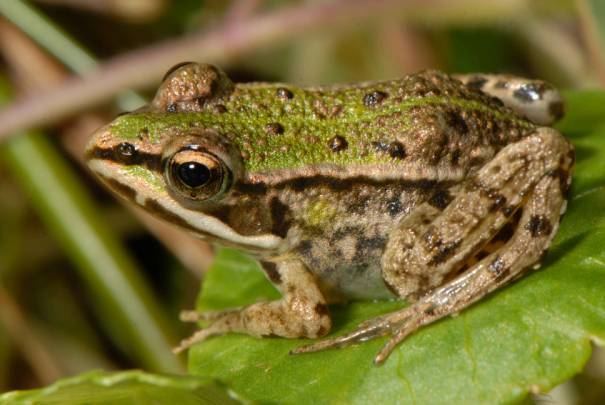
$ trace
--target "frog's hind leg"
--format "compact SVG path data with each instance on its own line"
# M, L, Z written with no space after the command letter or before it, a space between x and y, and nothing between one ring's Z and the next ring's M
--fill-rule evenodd
M564 115L564 105L560 93L549 83L539 80L533 80L509 75L487 74L470 74L468 75L455 75L454 77L463 82L466 86L483 92L502 101L507 106L522 116L539 125L550 126Z
M326 334L331 329L331 321L325 299L319 289L313 276L299 260L287 258L274 262L262 262L263 267L267 275L283 294L283 298L276 301L256 303L242 308L223 311L198 312L192 311L186 311L181 314L181 320L191 322L202 320L209 323L206 327L196 332L190 337L184 340L173 350L176 354L189 347L212 336L224 334L230 332L238 332L260 337L270 335L295 338L302 337L315 338Z
M296 349L295 354L342 346L385 335L392 336L374 361L383 362L399 342L421 327L448 315L455 314L522 273L526 269L538 261L548 247L556 231L559 218L565 206L564 196L569 184L571 167L573 163L573 149L559 133L549 128L541 128L523 140L505 147L468 182L464 191L459 193L429 224L418 223L418 218L403 221L389 241L383 260L383 274L387 282L405 299L408 292L406 285L412 274L423 274L432 277L433 289L429 289L411 306L363 323L352 333ZM483 253L487 243L500 236L505 225L514 219L518 220L509 236L491 253Z

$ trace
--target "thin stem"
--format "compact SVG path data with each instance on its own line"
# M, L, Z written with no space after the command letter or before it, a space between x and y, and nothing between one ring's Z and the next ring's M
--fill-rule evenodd
M56 380L62 376L62 372L56 360L50 352L37 337L30 326L25 314L10 294L4 287L0 287L0 322L8 333L14 343L19 349L42 384L48 384Z
M202 32L178 39L169 40L116 57L80 77L73 77L61 87L23 100L0 111L0 140L17 131L28 127L46 125L81 110L109 100L117 93L128 88L140 88L148 85L159 79L165 71L177 62L185 60L203 60L223 63L244 53L263 46L274 45L300 35L316 33L319 29L349 26L387 14L392 17L395 12L401 13L438 8L442 10L454 7L448 0L337 0L329 2L312 2L284 8L264 15L258 15L236 24L226 22L214 30Z

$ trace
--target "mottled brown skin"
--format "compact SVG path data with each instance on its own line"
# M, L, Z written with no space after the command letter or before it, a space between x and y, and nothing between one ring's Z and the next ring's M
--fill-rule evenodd
M255 304L239 310L208 314L184 313L185 320L211 319L210 325L182 343L178 351L209 336L234 331L260 336L317 337L329 332L330 319L326 303L340 300L397 297L416 303L405 309L362 324L356 332L297 350L302 352L340 346L389 333L394 337L375 360L382 361L399 341L421 326L462 309L520 274L540 258L556 231L573 165L573 149L561 135L547 126L562 114L561 96L547 83L508 76L477 75L452 77L431 70L397 80L356 85L306 89L283 84L233 85L222 71L208 65L186 64L168 73L150 107L121 117L95 135L87 152L92 167L113 190L155 214L210 240L247 249L258 257L268 277L285 296L279 301ZM196 188L181 187L181 164L203 164L210 180Z

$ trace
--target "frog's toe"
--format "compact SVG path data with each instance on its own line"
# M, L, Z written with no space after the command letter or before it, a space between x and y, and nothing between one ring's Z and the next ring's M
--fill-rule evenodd
M189 348L195 344L203 341L210 337L224 334L233 331L239 331L241 328L241 311L237 310L229 310L225 311L214 311L201 313L194 311L183 311L181 314L181 320L188 321L193 321L202 320L209 321L209 325L204 328L197 331L189 337L181 341L178 346L173 349L173 353L177 354Z
M194 345L195 344L203 341L214 334L210 329L202 329L195 332L194 334L187 338L182 340L179 345L173 348L172 351L174 354L178 354Z
M354 330L344 335L322 340L315 343L299 347L290 351L290 354L298 354L315 352L328 349L339 348L373 339L377 337L383 336L391 331L393 325L387 318L379 317L362 323Z
M430 312L431 304L423 302L418 303L397 311L363 322L353 331L345 335L323 340L319 342L294 349L289 353L296 354L315 352L327 349L338 348L362 342L386 335L392 336L374 359L374 364L380 364L385 361L396 346L408 336L424 324L427 317L427 311Z

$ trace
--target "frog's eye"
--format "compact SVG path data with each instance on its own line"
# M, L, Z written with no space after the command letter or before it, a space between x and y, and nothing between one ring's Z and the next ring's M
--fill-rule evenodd
M169 158L165 166L164 175L172 190L188 200L201 201L220 197L224 192L228 190L232 182L232 175L229 169L220 158L206 150L202 149L196 145L192 145L179 150Z

